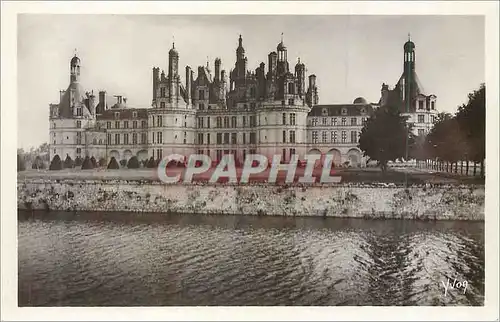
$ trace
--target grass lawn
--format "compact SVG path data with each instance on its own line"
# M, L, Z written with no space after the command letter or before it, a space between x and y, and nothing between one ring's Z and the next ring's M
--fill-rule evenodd
M331 172L331 176L341 176L341 183L388 183L403 184L407 181L410 184L421 184L425 183L442 184L484 184L484 179L477 177L467 177L454 174L438 173L434 173L425 169L402 168L390 169L383 175L379 168L348 169L340 168ZM96 169L92 170L66 169L57 171L39 170L29 170L18 172L18 180L34 178L57 180L72 179L101 179L114 180L118 179L123 180L152 180L157 181L158 177L156 169L151 169L143 168L141 169L122 169L116 170ZM269 168L261 173L250 175L250 182L267 182L269 174ZM202 174L194 176L194 181L203 182L208 182L214 169L210 169ZM169 168L166 175L173 176L181 174L186 170L184 168ZM281 170L278 174L277 183L283 183L287 173ZM303 176L304 168L297 168L294 180L296 183L298 178ZM318 182L321 175L321 169L317 168L312 174ZM238 179L241 175L242 169L238 167L237 172ZM217 182L225 182L224 177Z

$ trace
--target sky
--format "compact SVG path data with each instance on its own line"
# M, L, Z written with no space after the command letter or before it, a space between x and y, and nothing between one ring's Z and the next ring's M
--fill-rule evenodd
M370 102L378 102L382 83L394 86L403 71L403 44L407 41L409 32L416 47L416 71L426 94L437 95L437 108L441 111L454 113L459 105L466 103L468 93L478 88L485 80L485 48L484 16L421 16L275 15L194 15L190 16L154 15L71 15L23 14L18 16L17 68L18 72L18 147L26 149L48 141L49 103L59 103L59 92L69 85L69 63L75 52L81 58L81 83L87 91L106 90L109 95L124 95L129 107L150 107L152 98L152 67L158 67L168 72L168 52L174 42L179 54L179 72L184 83L184 69L187 64L196 72L197 66L209 64L213 71L215 58L220 57L227 74L234 66L239 35L242 35L249 70L254 70L263 61L267 65L267 55L276 48L281 39L281 32L288 51L288 60L292 71L299 56L309 74L317 75L320 104L350 103L357 97L363 97Z

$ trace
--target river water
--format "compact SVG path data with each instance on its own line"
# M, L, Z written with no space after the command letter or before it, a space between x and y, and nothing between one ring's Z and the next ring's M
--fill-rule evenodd
M48 213L18 212L19 306L96 306L237 305L484 305L484 222L424 222L420 221L267 217L184 215L77 213L54 212ZM467 289L448 288L445 296L443 281L446 285L449 278L451 283L467 281Z

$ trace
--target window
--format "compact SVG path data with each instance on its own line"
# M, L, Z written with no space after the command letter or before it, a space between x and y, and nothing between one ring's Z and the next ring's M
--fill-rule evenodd
M341 120L341 124L342 126L346 126L346 119L344 116Z
M290 125L296 125L296 115L295 113L291 113L290 116Z
M293 83L289 83L288 86L288 93L290 94L294 94L295 90L294 92L295 87ZM289 104L292 105L294 104Z
M160 102L160 108L165 108L166 107L165 102Z
M282 149L282 161L286 161L286 149Z
M120 144L120 135L119 134L115 134L115 144L118 144L116 145Z
M76 123L76 127L79 128L81 128L81 121L77 121Z
M327 133L326 131L322 131L322 143L327 143Z
M200 100L204 100L205 98L205 94L204 90L199 90L199 94L198 99Z
M76 140L76 144L83 144L81 143L82 139L81 136L81 132L77 132L76 134L77 134Z
M203 144L203 141L204 137L203 133L198 133L198 144L201 144L199 145Z
M81 148L76 148L76 152L77 154L81 154Z
M255 127L256 125L256 117L255 115L251 115L250 118L250 127Z
M218 144L222 144L222 133L217 133L216 138L216 143Z
M133 133L132 136L132 144L135 144L133 145L137 144L137 133Z
M285 125L286 125L286 113L283 113L282 116L282 124Z
M243 150L242 152L243 162L246 158L246 150Z
M82 108L77 108L77 116L82 116Z
M108 133L107 136L106 144L109 145L111 145L111 134Z
M418 129L418 136L423 136L424 134L424 129Z
M119 118L120 114L119 112L115 112L114 115L115 118Z
M217 128L221 128L222 126L222 121L221 117L217 117L216 120L216 126Z
M210 128L210 117L207 117L207 128Z
M317 126L318 120L317 118L313 118L312 121L312 126Z
M351 143L357 143L357 139L358 135L356 131L351 131Z
M366 125L367 120L368 119L364 117L362 118L361 119L363 127L364 126Z
M312 141L313 143L317 143L318 139L318 135L317 131L312 131Z
M144 128L148 127L147 126L147 123L144 119L141 123L141 127Z
M128 127L128 121L124 121L124 128L127 129Z
M256 95L256 91L255 87L251 87L250 90L250 95L253 99Z
M325 118L322 118L322 125L325 126L327 125L327 118L323 117Z
M341 114L344 115L348 114L347 113L347 109L345 108L344 108L341 110Z
M141 144L146 144L147 142L147 134L145 133L141 133Z
M229 133L224 133L224 144L229 144Z
M184 122L184 127L187 127L187 122Z
M289 99L288 101L288 105L294 105L294 99Z
M336 131L332 131L331 134L331 141L332 143L336 143L337 141L337 133Z
M351 126L356 126L357 124L357 118L353 117L352 119L351 117Z
M295 131L291 130L290 133L290 143L295 143Z
M331 118L331 124L332 126L336 126L337 124L337 118Z
M115 128L118 129L120 128L120 121L115 121Z
M231 126L232 128L236 128L237 126L237 120L236 116L232 116L234 117L231 117Z
M133 127L134 129L137 128L137 121L133 121Z
M224 128L229 128L229 117L224 117Z
M431 120L431 124L432 122L434 125L435 121L435 115L430 115Z
M231 136L231 144L237 144L237 135L236 133L232 133Z
M133 118L136 118L137 116L137 112L133 112L132 115Z
M246 144L246 133L242 133L242 143L245 144Z
M163 143L162 136L162 132L157 132L157 142L158 144L162 144Z
M256 105L255 103L250 103L250 106L252 110L255 109Z
M286 143L286 131L282 131L282 137L283 143Z
M159 115L157 117L157 125L158 127L162 127L162 117L163 116Z
M217 160L221 160L222 158L222 150L216 150L216 158Z
M418 109L423 110L424 108L424 102L422 101L418 101Z
M424 123L424 118L425 120L424 116L425 115L418 115L418 123Z
M128 141L129 136L128 138L128 133L125 133L124 136L124 144L127 145L129 144L129 139Z
M99 139L99 145L102 145L102 139Z
M342 143L346 143L347 136L346 131L342 131L341 135Z
M204 118L203 117L199 117L198 120L198 128L203 128L204 126L203 122Z
M433 100L431 103L431 109L434 110L435 108L435 103Z
M250 144L256 144L256 134L255 132L251 132L250 135Z
M157 149L157 159L161 160L162 158L162 149Z
M245 127L246 127L246 116L243 116L242 119L242 126Z
M165 87L161 87L160 90L160 97L165 97L166 95L166 89ZM164 108L164 103L163 106Z
M54 121L53 126L54 130L56 127L56 123Z
M210 133L207 133L207 144L210 144Z
M199 103L199 110L204 110L204 103Z
M284 107L285 104L285 100L281 100L283 101L281 102Z

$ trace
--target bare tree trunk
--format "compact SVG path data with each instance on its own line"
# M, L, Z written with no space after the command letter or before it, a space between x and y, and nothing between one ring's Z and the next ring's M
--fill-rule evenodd
M463 175L463 161L460 161L461 164L460 169L460 174Z
M469 161L467 157L466 160L466 175L469 176Z
M476 176L476 161L474 161L473 165L474 163L473 168L474 166L473 171L473 176Z
M455 164L455 169L454 173L457 174L458 172L458 161L456 161Z

